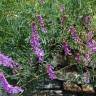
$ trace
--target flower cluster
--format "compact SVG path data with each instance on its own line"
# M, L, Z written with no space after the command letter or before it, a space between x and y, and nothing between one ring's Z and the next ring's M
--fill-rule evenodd
M71 51L66 41L63 43L63 47L64 49L65 55L71 55Z
M87 43L86 47L89 48L88 52L86 53L85 54L83 61L86 63L84 64L88 64L89 61L90 63L92 55L95 51L96 53L96 44L95 40L91 39L93 38L93 32L91 31L87 33Z
M46 34L47 31L45 27L44 21L41 15L38 15L37 17L41 27L42 32L45 32Z
M1 71L0 73L0 82L4 90L8 93L14 94L23 93L24 90L17 86L13 86L9 84L4 75Z
M47 72L51 80L57 79L56 78L56 77L53 66L50 64L48 64L47 67Z
M2 53L0 53L0 65L1 65L11 68L21 66L19 64L12 60L12 58L7 56Z
M88 32L87 36L88 38L87 42L87 46L92 52L96 52L96 42L93 38L92 40L93 34L92 32Z
M40 42L40 38L37 30L37 26L36 26L35 22L32 22L32 35L30 41L31 47L32 47L34 52L38 58L38 61L41 63L43 61L44 57L44 50L41 49Z
M78 37L77 32L74 26L70 26L69 31L71 33L72 39L76 41L78 43L82 42L80 41L82 40Z
M90 48L92 52L96 52L96 41L92 39L93 40L88 41L87 44L88 48Z

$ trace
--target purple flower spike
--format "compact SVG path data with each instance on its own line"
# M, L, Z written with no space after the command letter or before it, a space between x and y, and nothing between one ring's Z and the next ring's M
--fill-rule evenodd
M52 80L56 79L56 75L54 71L54 69L51 64L48 64L47 67L47 72L51 80Z
M24 90L17 86L13 86L9 84L4 75L1 71L0 73L0 82L3 88L7 93L14 94L23 93Z
M66 41L65 43L64 41L63 46L65 54L66 55L71 55L71 51Z
M40 38L38 33L36 24L33 22L32 25L32 35L30 41L31 46L33 49L34 51L36 47L37 49L40 45Z
M88 41L87 44L88 48L92 50L92 52L96 52L96 41L92 39Z
M81 39L78 37L77 32L74 26L71 26L69 29L70 34L71 32L72 39L79 43L81 42Z
M12 60L12 58L5 55L1 53L0 54L0 65L2 65L6 67L12 68L14 67L21 66L19 64Z
M40 64L44 59L44 50L39 49L41 48L37 48L34 50L35 54L39 57L38 60Z
M41 15L38 15L37 17L41 27L42 32L46 33L47 31L45 27L45 25L43 19Z
M32 35L30 41L31 46L33 49L34 54L35 53L38 58L39 63L41 63L44 59L44 50L41 49L40 42L40 38L38 33L36 24L33 22L32 25Z

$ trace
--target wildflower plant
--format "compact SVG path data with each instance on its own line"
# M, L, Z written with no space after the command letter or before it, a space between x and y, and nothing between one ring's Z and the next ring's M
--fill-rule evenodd
M95 0L55 0L23 0L25 1L19 0L1 0L0 3L0 87L2 87L2 92L4 92L9 95L10 94L14 94L18 96L26 96L30 95L33 90L34 92L34 90L38 84L37 80L41 80L49 79L54 81L55 79L64 80L70 82L74 82L78 84L91 84L92 86L96 86L96 69L96 59L96 40L95 36L96 18L95 10L96 12L95 4ZM69 70L72 69L73 71ZM76 69L78 70L73 70Z

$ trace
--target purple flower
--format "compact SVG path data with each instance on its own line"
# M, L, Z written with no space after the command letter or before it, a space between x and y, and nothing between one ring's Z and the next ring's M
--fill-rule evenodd
M33 22L32 25L32 35L30 41L31 46L33 49L34 51L35 49L35 48L40 46L40 38L38 33L36 24Z
M80 55L81 54L77 53L75 59L75 60L79 62L80 60Z
M37 17L41 27L42 32L45 32L46 34L47 31L45 27L45 25L43 19L41 15L38 15Z
M9 84L4 75L1 71L0 73L0 82L3 88L7 93L14 94L23 93L24 90L17 86L13 86Z
M1 65L11 68L15 67L20 66L19 64L12 60L12 58L5 55L1 53L0 54L0 65Z
M52 80L56 79L56 75L54 71L54 69L51 64L48 64L47 67L47 72L51 80Z
M71 55L71 51L66 41L65 43L64 41L63 46L65 54L66 55Z
M81 42L81 39L78 37L77 32L74 26L70 26L69 31L71 33L72 39L79 43Z
M42 62L44 59L44 50L40 49L41 48L36 48L34 51L35 54L39 57L38 60L40 62Z
M34 54L35 53L38 58L38 61L41 63L44 59L44 50L41 49L40 42L40 38L38 33L36 24L33 22L32 25L32 35L30 41L31 46L33 49Z
M92 50L92 52L96 52L96 41L92 39L88 41L87 44L88 48Z

